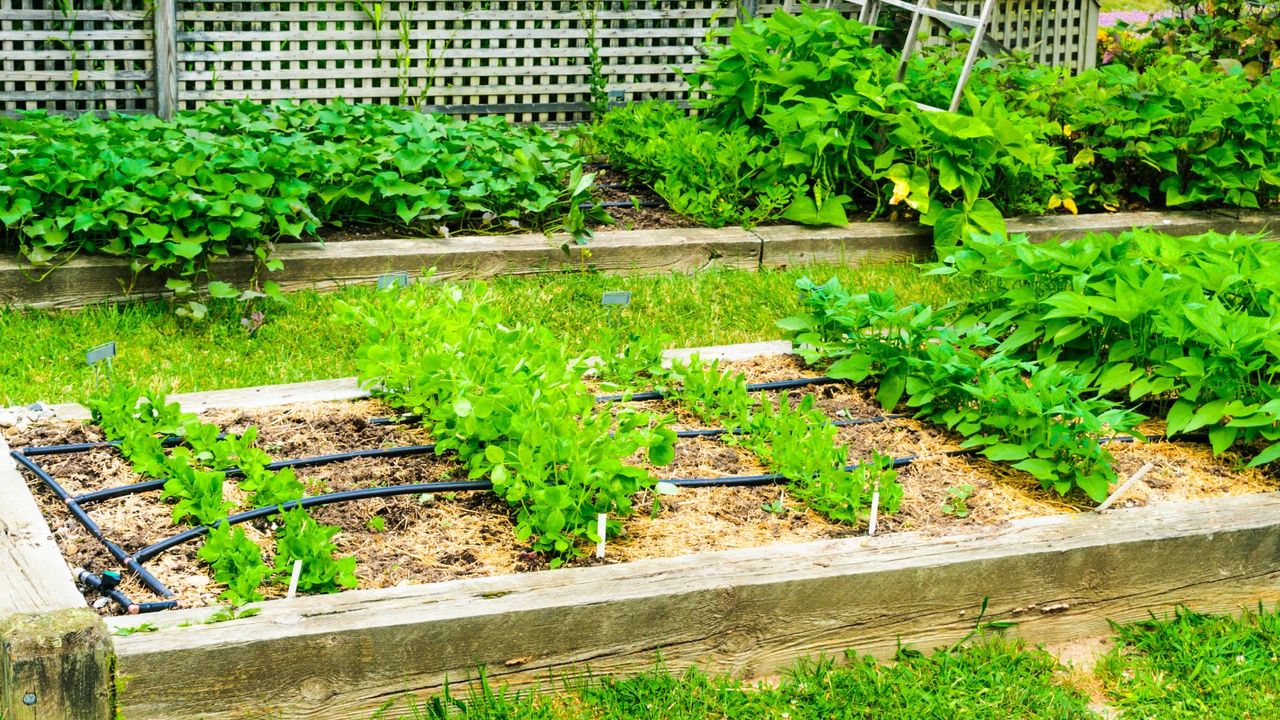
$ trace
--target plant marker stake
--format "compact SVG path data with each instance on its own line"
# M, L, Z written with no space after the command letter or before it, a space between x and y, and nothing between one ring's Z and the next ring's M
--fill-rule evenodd
M1107 509L1134 484L1152 470L1154 466L1152 462L1147 462L1127 480L1106 498L1094 511L1100 513Z
M602 296L602 306L627 306L630 304L632 295L630 291L615 291L611 292L605 292Z
M98 366L101 362L106 361L107 373L109 376L113 370L112 359L117 355L117 346L115 341L111 341L91 348L85 354L86 363L94 369L96 378L100 375Z
M398 271L380 275L377 280L377 287L378 291L394 288L398 289L407 287L410 283L410 277L408 271Z
M292 599L296 596L297 588L300 578L302 566L302 560L295 560L289 587L286 599Z
M596 557L602 559L605 557L605 538L607 530L607 515L604 513L599 513L597 520L597 531L599 537L596 550Z
M880 500L880 493L878 483L873 491L868 529L868 536L874 536L876 532L878 523L878 508Z

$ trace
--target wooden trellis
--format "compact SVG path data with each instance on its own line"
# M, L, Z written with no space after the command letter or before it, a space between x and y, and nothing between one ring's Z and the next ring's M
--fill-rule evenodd
M692 67L708 34L731 27L741 12L765 13L801 3L707 0L279 0L272 2L214 2L207 0L0 0L0 112L39 109L55 112L112 111L166 114L220 100L330 99L341 97L354 102L401 103L468 116L499 113L524 121L555 122L585 119L591 106L593 65L603 74L609 94L629 101L684 98L688 87L679 72ZM1080 69L1091 65L1096 45L1097 0L1000 0L990 35L1010 48L1029 48L1039 60ZM977 0L956 0L951 4L961 13L975 15ZM830 5L855 15L862 3L840 1Z

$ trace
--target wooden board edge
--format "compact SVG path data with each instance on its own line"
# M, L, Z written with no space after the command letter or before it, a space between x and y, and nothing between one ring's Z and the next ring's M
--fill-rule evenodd
M352 284L372 283L389 271L407 271L416 276L434 266L438 278L447 279L592 270L620 273L693 272L712 267L755 269L816 262L851 263L916 260L929 255L932 246L930 229L909 222L868 222L832 228L785 225L757 227L750 231L739 228L696 228L601 232L592 243L579 247L568 235L464 236L442 239L385 239L319 243L286 243L278 245L275 256L284 262L286 268L269 276L287 290L310 289L329 290ZM28 277L41 271L8 257L0 259L0 303L31 308L72 308L87 305L169 297L160 277L145 276L133 281L126 260L104 257L77 258L54 270L38 285ZM1078 236L1088 232L1113 232L1147 226L1179 236L1212 230L1254 232L1280 227L1280 213L1264 211L1175 211L1008 218L1009 231L1025 233L1037 241ZM253 274L253 260L239 256L214 262L213 276L235 283L245 283Z
M1093 514L1035 519L982 535L945 538L913 536L830 541L604 566L264 603L261 615L220 626L171 627L118 640L119 668L127 680L121 708L132 720L195 715L211 718L262 716L360 718L403 692L431 692L486 665L491 683L524 686L546 681L549 674L590 666L594 673L633 672L651 668L658 655L674 671L695 664L710 672L730 672L751 677L773 674L799 657L846 650L889 657L903 642L924 650L953 643L973 630L981 605L988 603L986 620L1013 620L1015 633L1035 643L1055 643L1107 633L1109 620L1132 621L1186 607L1205 612L1230 612L1280 600L1280 495L1273 493ZM198 610L163 617L165 624L197 618Z
M10 454L10 449L4 437L0 436L0 558L0 616L19 613L43 613L85 606L84 599L77 589L48 524Z
M262 408L307 402L333 402L369 398L369 392L360 386L355 376L337 379L280 384L191 393L180 393L169 395L166 400L179 403L184 410L191 412L231 408ZM763 356L789 354L793 348L789 341L762 341L758 342L691 348L672 349L664 352L666 359L678 358L685 359L696 354L706 360L739 361ZM50 406L51 418L59 420L89 420L89 409L78 403L62 403ZM16 405L11 411L18 412L23 409Z

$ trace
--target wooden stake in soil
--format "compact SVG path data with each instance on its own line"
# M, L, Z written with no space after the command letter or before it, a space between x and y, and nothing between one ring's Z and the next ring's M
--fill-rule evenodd
M605 557L605 548L607 528L607 515L604 513L599 513L597 521L597 531L599 537L596 550L596 557L602 559Z
M868 530L868 536L874 536L877 530L878 518L878 509L880 498L879 485L877 484L873 489Z
M1120 497L1139 480L1154 468L1153 463L1147 462L1127 480L1121 485L1102 503L1094 510L1100 513L1106 510Z
M287 595L287 599L293 599L296 595L302 567L302 560L296 560L293 567L291 579Z

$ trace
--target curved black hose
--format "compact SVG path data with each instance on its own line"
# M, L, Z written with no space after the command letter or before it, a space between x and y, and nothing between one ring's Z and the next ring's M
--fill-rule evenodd
M173 597L174 593L140 564L137 558L131 556L118 545L105 537L101 529L69 493L50 475L24 454L17 451L11 451L11 457L42 481L65 505L74 518L97 540L103 545L114 558L124 566L137 574L151 590L166 598Z
M264 466L264 469L273 471L291 467L308 467L362 458L386 458L408 456L432 452L437 447L433 444L362 450L274 462ZM163 489L166 479L156 479L148 481L94 491L74 497L77 503L98 502L134 494ZM239 468L230 468L224 472L228 478L239 477L243 474Z
M268 470L277 470L289 467L309 467L363 458L386 458L418 455L434 451L436 444L428 444L384 449L370 449L273 462L263 467ZM79 505L113 499L139 493L161 490L167 481L162 478L99 490L73 497ZM714 429L677 431L677 438L716 437L726 434L742 434L741 429L730 430L720 428ZM870 424L910 417L906 415L889 415L868 418L834 421L833 426L842 427ZM237 468L230 468L224 472L228 478L239 477L243 473Z
M211 526L195 527L139 550L134 556L138 561L145 561L172 548L205 535L213 528L226 524L235 525L272 516L277 513L298 508L307 508L351 501L416 494L474 491L492 491L492 482L487 480L468 480L464 481L447 481L357 489L308 497L274 506L258 508L233 515ZM679 487L740 487L784 483L788 479L782 474L766 474L761 475L674 479L659 481ZM892 467L897 468L906 466L917 460L917 455L894 459ZM948 451L945 455L962 455L976 452L971 450ZM850 471L860 466L855 464L845 467Z
M824 376L757 383L745 385L747 392L761 392L792 389L801 387L847 383L850 381ZM671 393L659 391L647 391L643 392L601 395L595 397L595 402L646 402L666 399ZM405 414L392 417L377 417L369 419L369 424L377 426L394 425L419 422L424 418L421 414Z

